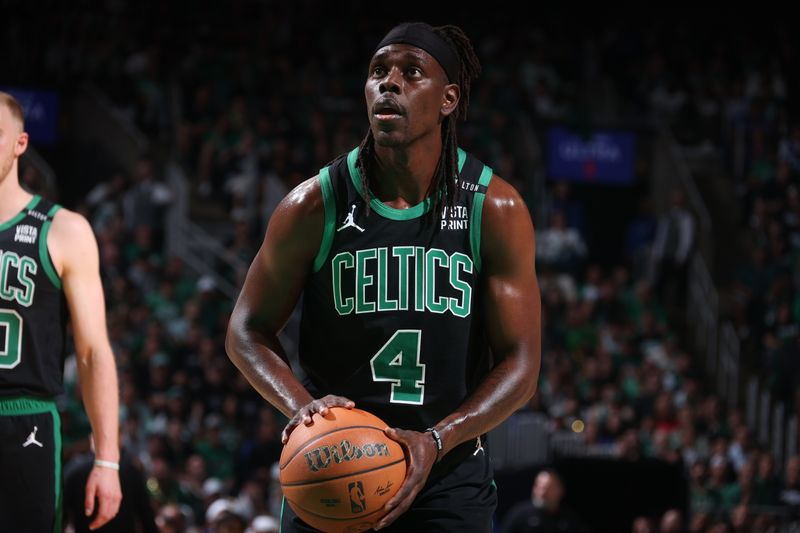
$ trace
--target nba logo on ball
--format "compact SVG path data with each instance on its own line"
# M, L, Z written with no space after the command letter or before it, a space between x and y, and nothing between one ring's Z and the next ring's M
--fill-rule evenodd
M350 496L351 510L354 514L361 513L365 510L366 506L364 498L364 490L361 481L349 483L348 490Z

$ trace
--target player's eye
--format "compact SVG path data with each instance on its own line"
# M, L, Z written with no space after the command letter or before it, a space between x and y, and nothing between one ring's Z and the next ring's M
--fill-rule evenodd
M385 68L381 65L376 65L372 70L372 74L378 76L382 76L385 72Z

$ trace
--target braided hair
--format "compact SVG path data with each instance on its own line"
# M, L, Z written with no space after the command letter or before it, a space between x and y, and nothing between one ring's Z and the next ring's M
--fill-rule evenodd
M450 81L460 86L460 99L456 109L442 121L442 152L426 196L434 195L435 201L433 212L440 217L443 206L453 206L457 192L458 162L457 121L461 118L466 118L469 102L471 82L478 77L481 69L480 63L467 36L462 29L455 25L433 26L433 31L447 42L458 56L460 67L458 80ZM362 195L366 202L369 211L369 187L374 151L374 140L371 127L360 144L356 165L362 176Z

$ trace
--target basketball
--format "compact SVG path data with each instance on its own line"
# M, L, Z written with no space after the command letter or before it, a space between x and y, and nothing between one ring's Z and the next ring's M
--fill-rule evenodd
M281 453L279 478L286 502L303 521L315 528L328 533L353 533L369 529L384 516L383 506L400 488L407 472L405 454L401 445L384 434L385 423L379 418L362 410L333 407L326 416L313 414L313 424L307 427L302 423L293 430Z

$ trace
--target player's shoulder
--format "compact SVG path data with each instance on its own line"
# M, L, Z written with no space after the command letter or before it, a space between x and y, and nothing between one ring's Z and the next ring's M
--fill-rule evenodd
M528 213L527 206L517 189L509 182L496 174L493 174L491 181L489 183L486 193L483 210L485 216L496 217L502 217L524 212Z
M323 216L325 208L325 194L330 193L333 181L341 174L342 166L347 166L348 156L351 152L346 152L339 155L323 167L319 173L301 183L291 190L278 206L290 210L302 216L316 215ZM327 190L323 192L323 175L326 182Z
M512 184L494 174L488 186L484 202L481 226L481 253L487 266L495 270L504 270L526 256L522 250L533 250L535 237L530 213L527 206L519 192Z
M57 272L61 276L66 269L73 270L80 264L93 264L97 259L98 250L97 241L89 221L80 213L61 207L55 212L47 238L47 246Z
M294 187L281 201L275 209L270 218L265 238L265 242L280 249L287 257L291 255L287 250L296 250L304 256L312 257L321 238L324 225L325 209L319 176L315 175Z
M273 217L277 217L280 219L286 219L297 222L324 216L324 203L322 189L319 179L319 174L307 179L296 186L283 198L276 208Z
M94 238L94 234L91 226L88 220L80 213L61 207L54 213L50 233L51 236L57 236L64 235L73 238Z

